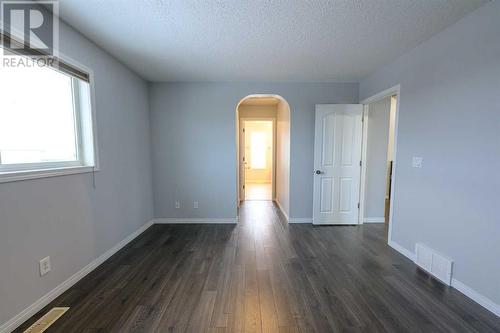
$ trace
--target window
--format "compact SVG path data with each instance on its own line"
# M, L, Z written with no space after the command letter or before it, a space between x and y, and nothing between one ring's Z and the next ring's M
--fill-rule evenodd
M266 156L267 149L266 138L266 132L251 132L251 169L266 169L267 165Z
M57 68L46 66L7 66L0 66L0 179L15 173L49 170L65 168L91 167L95 166L90 95L90 87L87 76L80 77L72 74L71 68L66 64ZM16 55L15 58L26 59ZM82 73L75 69L74 73Z

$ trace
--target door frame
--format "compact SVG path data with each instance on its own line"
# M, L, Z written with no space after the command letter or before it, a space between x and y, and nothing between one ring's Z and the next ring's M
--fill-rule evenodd
M242 131L240 130L244 128L244 121L271 121L272 123L272 165L271 172L272 192L271 201L276 201L276 147L277 131L276 126L277 124L276 117L241 117L240 115L238 125L239 123L239 132L242 136ZM241 178L238 181L238 188L241 189ZM241 151L238 152L240 162L241 164ZM237 149L241 150L241 146ZM243 179L244 184L246 179Z
M362 152L361 182L360 187L360 196L359 200L360 204L359 217L359 224L363 224L364 210L365 185L366 183L366 160L368 137L367 139L368 125L369 104L379 101L390 96L397 95L396 102L394 136L394 147L393 156L392 175L390 205L388 227L388 244L392 245L392 235L393 219L394 203L396 196L395 188L396 180L397 161L398 135L400 101L401 97L400 92L400 84L399 84L365 99L360 102L363 106L363 119Z

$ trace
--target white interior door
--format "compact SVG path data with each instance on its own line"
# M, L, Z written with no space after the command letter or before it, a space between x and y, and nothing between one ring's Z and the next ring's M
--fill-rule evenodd
M358 224L359 206L361 146L362 142L362 122L363 106L356 104L323 104L316 107L314 162L314 185L313 224Z

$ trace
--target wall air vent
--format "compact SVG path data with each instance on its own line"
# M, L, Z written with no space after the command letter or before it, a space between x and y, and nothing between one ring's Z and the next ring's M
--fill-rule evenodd
M453 261L449 258L430 248L420 243L416 243L416 253L415 262L418 266L426 271L447 285L451 285L452 271Z
M27 329L23 333L41 333L45 331L57 320L67 311L69 310L69 307L54 307Z

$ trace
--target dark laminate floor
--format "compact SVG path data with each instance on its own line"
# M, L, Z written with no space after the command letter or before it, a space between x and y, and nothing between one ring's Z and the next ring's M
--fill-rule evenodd
M309 225L287 225L278 218L277 210L270 202L247 202L241 209L241 221L238 226L224 225L155 225L52 303L47 309L53 306L71 306L70 310L47 331L52 332L239 332L384 332L500 332L500 320L455 290L444 287L416 269L413 263L386 246L384 225L321 227ZM19 331L34 322L36 316L21 327Z

